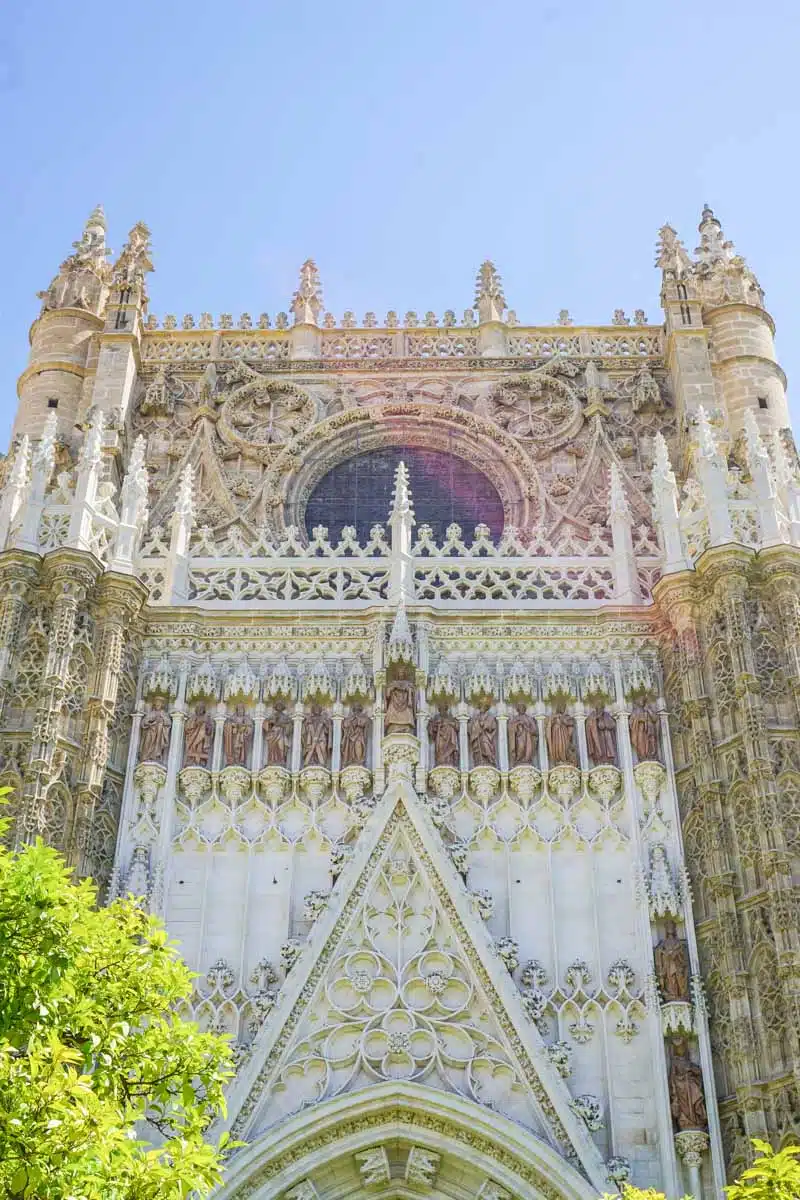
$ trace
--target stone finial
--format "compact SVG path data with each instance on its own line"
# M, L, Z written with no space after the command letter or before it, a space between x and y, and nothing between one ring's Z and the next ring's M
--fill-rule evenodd
M393 602L402 604L413 599L414 593L414 566L411 554L412 531L415 521L408 471L403 461L398 464L395 474L393 500L389 521L391 532L391 554L392 564L390 582L390 598Z
M105 415L102 409L96 408L93 414L81 448L78 465L78 470L93 468L100 464L102 456L103 437L105 426Z
M618 464L612 460L610 467L609 513L613 517L630 521L631 515L622 477Z
M693 267L692 261L682 242L678 237L675 229L666 223L659 231L656 252L656 266L661 268L664 272L679 277L691 272Z
M177 492L174 513L178 516L188 520L192 520L194 505L194 469L192 464L187 464L181 475Z
M395 521L410 519L411 525L415 522L408 470L404 462L400 460L395 472L392 506L389 521L391 525Z
M0 500L0 549L4 548L6 541L24 501L24 497L30 478L30 444L28 435L23 435L18 442L8 476Z
M141 303L146 305L147 297L145 289L145 275L154 269L151 259L150 230L144 222L137 222L131 229L126 242L113 268L113 283L120 288L139 288Z
M707 411L702 404L697 410L696 419L696 432L698 453L706 459L724 467L724 462L718 445L716 436Z
M666 441L660 431L656 431L653 444L654 456L652 469L652 487L657 526L661 537L665 560L665 573L683 570L687 565L683 549L679 521L679 500L677 482L671 463Z
M413 658L413 639L405 605L402 601L398 607L394 618L390 634L388 655L390 663L403 660L410 662Z
M573 321L568 310L566 309L560 310L558 315L557 324L561 326L573 326Z
M303 264L300 271L299 285L292 298L291 309L295 324L306 324L317 325L323 307L320 275L315 263L312 259L307 259Z
M710 207L706 204L703 210L698 230L700 234L700 244L695 250L699 262L710 266L715 263L729 261L733 256L734 247L732 242L725 240L721 224Z
M503 286L498 270L488 258L481 266L477 274L474 306L478 309L479 323L500 321L507 306L503 291Z
M105 242L106 226L105 215L101 205L97 205L87 219L80 240L73 242L73 252L61 264L59 271L46 291L37 294L43 302L42 311L68 307L79 307L95 312L101 307L105 297L105 287L109 282L111 270L107 260L111 253Z
M148 476L145 463L146 443L144 435L139 435L135 441L121 489L121 521L133 525L141 525L146 517L148 486Z
M33 463L34 471L38 471L45 477L45 484L48 482L54 466L56 446L57 424L57 416L55 411L51 411L46 419L41 438L36 446L33 456Z

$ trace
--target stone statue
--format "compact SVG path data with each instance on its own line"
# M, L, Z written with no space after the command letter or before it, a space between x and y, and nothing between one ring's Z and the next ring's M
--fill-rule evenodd
M561 702L547 721L546 736L548 749L549 765L569 764L577 766L577 753L575 743L575 720L566 710L565 702Z
M659 761L658 718L650 706L637 701L630 715L629 722L631 743L639 761Z
M314 703L311 707L311 712L305 716L303 721L302 736L303 767L313 766L328 767L332 741L332 721L329 715L323 711L320 704Z
M528 713L526 705L522 700L515 705L516 713L508 722L509 757L511 767L535 764L538 756L538 727L535 718Z
M690 1000L689 985L689 963L686 942L677 937L675 921L666 921L666 935L657 945L654 952L657 977L661 994L664 1001L686 1001Z
M234 713L226 718L223 734L223 741L225 765L247 766L254 728L253 720L247 715L244 704L237 704Z
M138 761L165 764L170 739L171 725L171 719L165 710L163 697L156 696L153 701L149 712L143 716L141 723Z
M677 1131L690 1130L706 1130L708 1122L703 1087L701 1068L690 1060L688 1042L683 1038L673 1040L669 1074L669 1092L672 1117Z
M468 738L474 766L490 765L495 767L497 756L497 719L489 712L489 702L484 700L480 703L478 712L471 717L468 723Z
M265 761L266 765L286 766L292 738L292 721L285 711L286 707L285 702L281 700L276 700L273 706L273 716L265 719L262 726L265 740Z
M384 724L384 734L388 736L393 733L415 733L415 691L414 684L407 680L400 679L389 683L386 689L386 704Z
M353 703L350 714L342 721L341 762L341 767L352 765L364 765L366 760L368 729L369 721L360 703Z
M600 765L607 764L616 765L617 759L617 744L616 723L612 715L604 708L595 707L586 720L586 733L588 754L594 765Z
M435 765L458 768L459 764L459 728L458 721L448 713L446 705L442 703L438 707L438 714L429 722L429 731L433 744Z
M185 727L183 767L196 766L208 768L210 755L213 743L213 721L207 713L206 704L201 702L196 705L194 714L187 720Z

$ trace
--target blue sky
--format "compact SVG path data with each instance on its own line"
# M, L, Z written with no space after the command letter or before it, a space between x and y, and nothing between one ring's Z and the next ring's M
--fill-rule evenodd
M316 257L330 311L461 310L471 303L476 266L488 255L500 268L509 302L523 322L548 323L566 306L578 322L604 322L618 306L660 319L654 249L658 226L669 219L692 249L702 203L708 201L761 280L778 327L778 352L791 380L800 373L797 339L800 248L797 221L800 16L796 0L709 0L655 5L644 0L514 0L498 6L471 0L407 0L403 3L233 0L226 5L168 0L123 4L31 0L6 8L0 29L0 124L6 177L0 207L5 244L0 282L0 444L7 440L38 289L45 287L98 199L107 207L110 245L117 251L132 223L143 218L152 228L156 272L150 283L152 312L274 312L287 308L302 259Z

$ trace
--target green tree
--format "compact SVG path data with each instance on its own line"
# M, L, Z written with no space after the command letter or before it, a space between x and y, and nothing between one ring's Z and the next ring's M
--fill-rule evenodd
M753 1145L758 1153L753 1166L745 1170L734 1183L725 1189L729 1200L800 1200L800 1146L790 1146L775 1152L768 1143L753 1138ZM652 1189L645 1190L626 1185L622 1191L623 1200L664 1200L663 1194ZM602 1200L614 1200L611 1196Z
M0 1195L27 1200L177 1200L194 1192L204 1196L219 1181L224 1137L214 1146L204 1136L210 1122L224 1110L223 1088L231 1076L231 1054L226 1039L200 1030L177 1014L176 1006L190 994L192 977L159 922L127 898L98 909L95 888L89 881L75 883L59 855L40 842L14 854L0 847Z

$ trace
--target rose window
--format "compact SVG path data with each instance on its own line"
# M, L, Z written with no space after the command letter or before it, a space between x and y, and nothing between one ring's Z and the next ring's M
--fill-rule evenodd
M395 469L402 459L408 468L417 528L426 524L433 530L433 539L440 544L445 539L447 527L454 523L460 525L465 536L471 539L476 525L486 524L495 540L501 536L504 522L502 502L495 487L479 469L455 454L411 446L397 446L366 452L338 464L321 479L308 500L305 513L305 527L307 532L320 525L328 528L330 537L336 542L345 526L353 526L362 545L368 541L371 527L377 523L387 527L391 507Z

